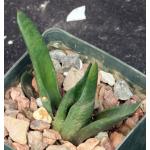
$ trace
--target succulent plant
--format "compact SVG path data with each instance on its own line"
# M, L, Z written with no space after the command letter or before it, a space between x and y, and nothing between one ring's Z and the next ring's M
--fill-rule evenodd
M31 59L39 91L40 96L42 100L43 105L52 116L56 110L56 114L54 118L53 124L53 128L61 133L63 139L68 140L72 142L77 145L82 142L86 139L90 137L94 136L99 132L110 128L120 121L124 119L133 113L139 107L139 103L129 105L125 104L109 109L105 110L101 112L96 116L95 120L92 119L92 116L94 108L94 101L97 83L98 71L98 67L97 63L90 64L82 79L72 88L67 92L63 98L61 97L57 82L55 70L52 62L48 52L48 49L41 35L31 20L22 12L18 10L17 15L17 21L27 47L29 55ZM22 78L23 82L26 78Z

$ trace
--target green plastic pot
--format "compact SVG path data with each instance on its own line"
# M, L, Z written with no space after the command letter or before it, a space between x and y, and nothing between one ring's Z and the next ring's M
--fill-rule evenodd
M92 56L102 63L104 67L103 68L110 71L116 71L123 75L124 78L130 83L138 86L141 87L144 92L145 92L146 84L146 76L142 73L134 68L114 57L102 50L78 38L60 29L54 28L50 28L43 33L43 36L47 44L50 41L61 41L66 45L76 51L84 55ZM145 136L146 128L146 116L144 116L139 122L136 126L126 137L123 142L117 149L118 150L145 150L146 148L146 138L145 140L146 134ZM5 75L4 84L5 89L6 89L14 84L19 81L20 76L27 68L31 63L30 59L27 53L27 51L9 70ZM4 145L4 149L7 150L13 150L8 145Z

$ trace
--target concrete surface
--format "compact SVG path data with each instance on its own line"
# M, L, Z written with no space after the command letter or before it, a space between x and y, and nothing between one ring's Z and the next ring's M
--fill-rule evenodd
M146 3L145 0L21 0L4 0L5 7L5 18L4 22L5 28L4 35L5 33L5 50L4 54L5 62L5 72L13 65L20 56L24 53L26 48L22 39L19 32L18 27L16 23L16 10L19 9L24 11L34 20L38 27L41 32L50 27L57 27L61 28L90 43L102 49L124 61L130 65L145 73L146 67L146 63L145 57L146 53L145 48L146 50L146 25L145 7ZM87 19L82 21L70 22L68 23L65 21L68 14L71 10L82 5L86 5L86 15ZM47 3L45 8L41 7Z

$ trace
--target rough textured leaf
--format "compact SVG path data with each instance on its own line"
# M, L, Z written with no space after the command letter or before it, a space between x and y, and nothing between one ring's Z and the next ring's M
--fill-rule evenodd
M90 63L84 75L80 81L72 88L66 93L61 102L57 111L54 121L54 129L59 130L57 131L61 131L62 125L64 121L65 120L70 107L79 99L83 90L84 86L86 82L86 80L88 76L89 71L91 67L91 65Z
M92 64L92 65L89 72L84 88L82 93L79 99L76 103L72 105L64 122L63 125L61 133L62 137L66 140L71 140L79 129L89 122L89 121L91 118L94 107L94 100L96 89L98 73L98 67L96 63L94 64Z
M77 133L73 140L73 143L78 144L82 142L86 139L90 137L94 136L101 131L106 130L110 128L117 123L122 120L123 120L130 115L135 112L138 107L139 107L139 103L135 103L137 104L132 104L130 105L124 104L120 106L115 107L104 111L99 114L96 121L95 121L80 129Z
M57 83L56 76L56 75L53 64L50 58L48 51L48 49L41 35L33 23L23 12L19 11L17 13L17 20L20 30L22 34L28 50L32 63L35 73L35 75L39 90L41 99L44 99L44 103L47 102L52 105L52 108L57 108L59 105L61 98L61 97ZM49 107L49 112L51 111Z

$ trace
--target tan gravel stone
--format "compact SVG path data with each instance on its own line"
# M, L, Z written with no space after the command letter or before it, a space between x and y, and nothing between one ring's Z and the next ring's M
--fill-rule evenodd
M13 118L14 117L5 116L4 119L4 125L8 131L9 133L9 135L12 139L14 141L21 144L26 144L27 142L26 136L29 125L29 122L26 121Z
M85 141L85 142L80 144L77 148L77 150L92 150L101 142L96 138L91 138Z
M30 128L34 130L44 131L42 130L46 129L49 129L50 128L50 124L46 122L39 120L33 120L30 124Z
M112 143L115 148L122 143L122 142L124 138L123 134L117 132L113 132L110 136L110 139Z
M16 149L14 150L29 150L29 146L28 145L24 145L14 142L13 144L12 142L12 147Z
M31 150L43 150L43 146L44 148L42 133L39 131L32 131L28 132L28 143L31 148Z

